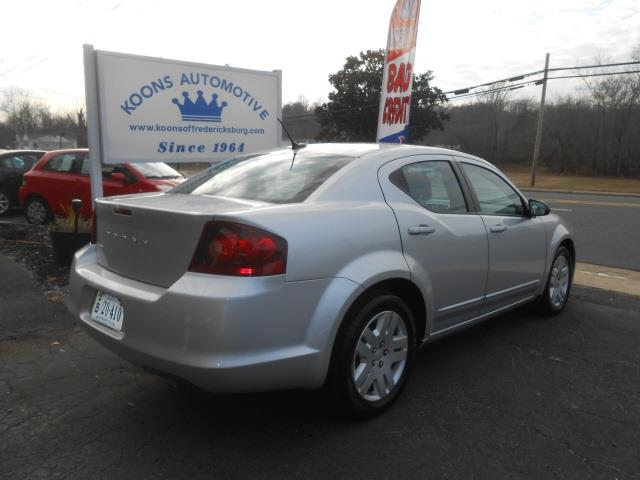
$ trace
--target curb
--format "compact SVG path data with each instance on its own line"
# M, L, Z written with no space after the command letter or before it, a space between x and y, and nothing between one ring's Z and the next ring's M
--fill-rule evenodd
M633 270L624 269L584 263L578 261L575 268L574 283L578 285L640 297L640 272Z

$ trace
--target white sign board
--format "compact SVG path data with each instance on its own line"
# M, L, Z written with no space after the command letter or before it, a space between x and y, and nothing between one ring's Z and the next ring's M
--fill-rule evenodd
M107 163L164 161L169 162L191 162L220 160L240 154L280 146L281 130L277 118L281 116L281 71L268 72L215 66L95 50L100 137L102 162Z

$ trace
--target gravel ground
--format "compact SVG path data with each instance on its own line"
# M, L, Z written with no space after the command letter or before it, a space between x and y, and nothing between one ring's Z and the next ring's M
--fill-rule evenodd
M23 264L32 275L34 286L40 291L51 301L55 303L63 303L68 290L69 267L59 265L55 262L49 236L49 228L45 226L25 225L2 223L0 227L0 252Z

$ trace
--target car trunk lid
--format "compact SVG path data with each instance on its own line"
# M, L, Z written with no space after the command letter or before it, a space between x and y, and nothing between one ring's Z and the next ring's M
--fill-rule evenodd
M98 262L106 269L135 280L160 286L168 287L180 278L187 270L205 223L220 214L238 213L263 207L269 204L220 197L173 194L150 193L141 195L104 198L96 201L97 223L97 242L101 249Z

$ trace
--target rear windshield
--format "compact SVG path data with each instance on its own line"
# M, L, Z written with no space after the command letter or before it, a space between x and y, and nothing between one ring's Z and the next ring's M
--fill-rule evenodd
M340 156L301 151L296 154L288 150L259 155L240 157L215 165L171 191L171 193L190 193L196 195L216 195L272 203L293 203L302 202L332 175L356 157Z
M138 163L134 164L134 168L140 172L144 177L152 179L165 179L183 177L180 173L165 163L159 162L154 162L150 163Z

